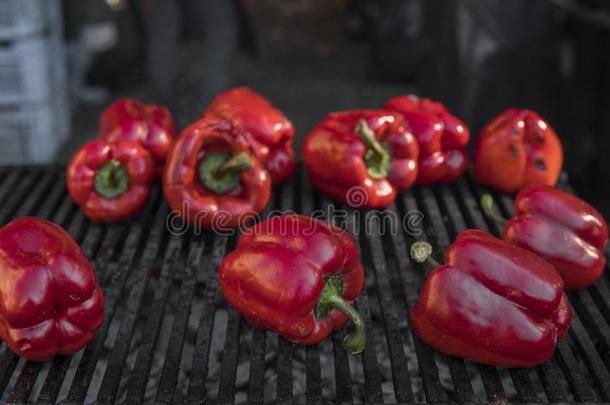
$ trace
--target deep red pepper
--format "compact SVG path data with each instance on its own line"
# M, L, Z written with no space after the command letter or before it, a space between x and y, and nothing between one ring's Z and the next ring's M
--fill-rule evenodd
M602 215L594 208L576 196L552 187L543 185L527 187L518 193L514 203L515 216L507 221L500 217L492 211L493 201L489 194L482 197L482 206L488 215L503 227L503 238L508 242L534 252L552 263L563 277L565 288L572 289L585 287L595 282L603 273L606 261L605 250L608 240L608 226Z
M207 113L223 113L228 111L241 121L246 136L250 144L252 152L264 165L270 176L274 185L284 182L296 172L296 162L293 147L294 127L281 111L276 108L265 98L256 92L246 87L239 87L224 92L216 97Z
M443 104L429 99L403 95L388 100L384 108L389 111L397 113L403 117L418 141L420 151L419 162L418 183L425 185L441 182L453 182L463 175L468 163L467 150L466 150L470 135L468 127L459 119L450 113Z
M219 277L224 297L254 326L267 328L280 334L290 341L305 345L315 344L323 340L334 330L344 327L348 318L354 322L355 332L344 340L344 345L353 355L364 351L366 340L364 323L352 305L362 289L364 282L364 273L358 258L358 251L351 237L342 230L325 222L301 215L283 215L266 220L250 228L240 237L236 250L226 256L220 266Z
M556 184L560 174L563 162L563 152L561 143L551 126L536 113L529 110L520 110L511 108L497 116L484 127L477 138L474 155L474 173L477 180L482 184L509 193L515 192L529 185L543 184L552 186Z
M188 223L206 228L233 228L244 225L265 208L269 201L271 190L271 181L269 175L258 160L250 154L248 143L243 136L243 130L239 122L228 116L208 115L197 121L185 129L177 140L174 148L168 159L163 179L164 192L170 207L174 210Z
M175 134L175 123L169 110L161 106L152 104L145 104L133 99L120 99L108 107L102 114L99 121L98 138L112 142L119 141L129 141L138 143L149 151L155 163L155 172L158 177L162 174L166 157L170 152L173 145Z
M445 253L446 264L442 266L430 259L431 247L424 242L415 243L411 249L411 256L432 271L426 280L418 301L411 310L410 317L413 328L423 340L439 351L492 365L508 367L530 367L543 363L551 357L559 340L569 327L571 320L571 307L563 289L563 281L552 265L533 253L510 244L479 230L468 230L461 233Z
M12 351L24 358L34 361L46 361L57 354L68 355L76 352L89 342L104 320L104 295L97 283L92 267L77 244L65 230L50 222L31 217L21 217L0 229L0 303L0 336Z
M388 206L393 202L398 192L413 185L417 176L417 158L419 149L416 140L405 125L400 116L380 110L355 110L351 111L331 113L307 135L303 148L303 160L310 179L314 186L334 199L356 206L366 208L375 208Z
M73 199L90 219L96 222L107 222L127 219L139 213L146 203L150 193L151 184L154 177L154 164L149 152L137 143L124 141L114 142L96 140L85 145L77 151L68 165L66 182L68 190Z

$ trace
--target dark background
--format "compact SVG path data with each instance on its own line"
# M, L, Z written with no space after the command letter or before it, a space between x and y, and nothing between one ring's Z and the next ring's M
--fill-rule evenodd
M63 0L63 8L66 42L79 45L70 55L69 71L74 109L72 133L57 159L65 162L79 145L94 137L100 111L113 100L127 96L166 105L172 110L180 128L197 118L219 90L238 85L248 85L271 99L294 123L297 129L297 150L305 134L330 110L380 107L389 96L409 92L441 100L470 126L473 137L486 121L510 106L534 109L548 119L563 141L568 179L578 192L610 216L610 175L605 158L610 149L610 3L603 0L406 0L402 1L328 0ZM101 41L109 30L114 33L113 40Z

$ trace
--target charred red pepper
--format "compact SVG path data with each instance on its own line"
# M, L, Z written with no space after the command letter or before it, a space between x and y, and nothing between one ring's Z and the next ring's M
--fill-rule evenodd
M431 246L424 242L416 242L411 248L411 256L431 271L426 280L419 298L410 313L411 323L416 333L426 342L439 351L496 366L511 367L530 367L543 363L551 357L559 340L569 327L571 320L571 307L563 289L562 278L552 265L537 255L477 230L469 230L461 232L445 254L446 264L440 265L430 258Z
M266 99L256 92L246 87L239 87L224 92L217 96L207 112L212 114L229 112L241 121L246 136L250 144L252 152L264 165L270 176L274 185L284 182L296 172L296 164L293 147L294 127L281 111L276 108Z
M168 159L163 180L164 193L171 208L177 212L183 220L193 225L208 228L221 227L233 228L245 224L263 210L270 198L271 188L271 181L268 174L259 161L251 155L240 123L227 117L208 115L185 129L179 137Z
M561 143L551 126L535 112L528 110L519 110L512 107L496 117L485 126L477 137L474 156L474 173L476 178L481 184L492 187L507 193L515 192L529 185L543 184L552 186L556 184L559 177L563 162L563 152Z
M429 99L421 98L411 95L404 95L389 99L384 108L389 111L397 113L403 117L418 141L420 151L419 160L418 183L425 185L442 182L452 182L461 177L467 167L468 161L466 148L470 137L469 129L462 121L450 113L443 104Z
M305 345L315 344L323 340L334 330L343 328L349 318L354 324L355 331L344 340L344 347L355 355L364 351L366 340L365 326L362 319L352 305L362 289L364 282L364 273L358 258L358 251L351 237L342 230L325 222L301 215L283 215L266 220L250 228L240 237L236 250L229 254L220 265L220 284L225 298L254 326L270 329L280 334L290 341Z
M158 177L162 174L166 158L170 152L173 145L175 134L175 123L169 110L161 106L152 104L145 104L133 99L120 99L108 107L102 114L100 118L98 133L98 138L112 142L119 141L129 141L138 143L149 151L155 164L155 172Z
M80 248L67 232L53 223L32 217L23 217L13 221L0 229L0 330L0 336L12 351L26 359L34 361L46 361L57 354L68 355L76 352L89 342L104 320L104 294L97 283L92 267Z
M96 140L87 144L77 151L68 165L66 182L68 190L73 199L90 219L96 222L106 222L127 219L139 213L146 203L150 193L151 184L154 177L154 164L149 152L137 143L122 141L113 143L101 140Z
M515 216L507 221L493 211L493 200L490 195L484 195L481 202L483 209L487 215L503 227L503 237L505 241L534 252L552 263L563 277L565 288L569 289L582 288L594 283L603 273L606 264L605 251L608 240L608 225L600 213L586 202L571 194L549 186L531 186L518 193L514 203Z
M418 144L400 116L380 110L355 110L351 111L331 113L307 135L303 149L303 159L310 179L314 186L334 199L356 206L366 208L375 208L388 206L393 202L398 192L413 185L417 176Z

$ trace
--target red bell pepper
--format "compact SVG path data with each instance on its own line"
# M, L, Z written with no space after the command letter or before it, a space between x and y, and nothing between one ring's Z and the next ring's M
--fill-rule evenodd
M264 165L270 176L274 185L282 183L295 174L296 164L293 147L294 127L281 111L276 108L265 98L247 87L239 87L224 92L217 96L207 112L212 114L229 112L241 121L246 136L250 144L252 152Z
M398 115L379 110L356 110L351 111L331 113L307 135L303 148L303 160L310 179L314 186L334 199L362 208L375 208L389 206L395 199L397 192L412 186L417 176L417 160L419 149L415 139Z
M154 175L154 164L149 152L137 143L122 141L111 143L100 139L87 144L77 151L68 165L66 182L68 190L73 199L90 219L96 222L107 222L127 219L139 213L146 203L148 199Z
M162 174L165 161L173 145L175 134L175 126L173 118L169 110L161 106L150 104L145 104L133 99L120 99L108 107L101 115L99 125L98 138L112 142L119 141L129 141L138 143L149 151L155 163L155 172L158 177Z
M389 111L397 113L403 117L418 141L420 151L419 162L418 183L425 185L442 182L452 182L461 177L467 167L468 159L466 150L470 135L468 127L459 119L450 113L442 103L410 95L401 95L388 100L384 108Z
M493 201L490 195L483 195L481 203L487 215L503 227L503 237L505 241L534 252L553 264L562 276L565 288L569 289L582 288L594 283L603 273L606 264L605 251L608 240L608 225L600 213L586 202L573 195L553 187L541 185L542 186L531 186L519 192L514 202L515 216L507 221L493 211Z
M411 249L411 256L431 271L426 280L419 298L411 310L410 319L415 332L426 342L439 351L496 366L511 367L530 367L543 363L551 357L559 340L569 327L571 320L571 307L563 289L563 281L553 266L537 255L477 230L468 230L461 232L445 254L446 264L441 266L430 258L431 246L424 242L416 242Z
M0 336L12 351L27 360L38 361L48 360L57 354L68 355L76 352L89 342L98 328L102 325L104 317L104 294L97 283L92 267L77 244L65 230L50 222L31 217L21 217L0 229L0 332Z
M266 328L280 334L292 342L305 345L313 345L323 340L333 331L344 327L349 318L354 323L355 331L344 340L344 347L355 355L364 351L366 340L365 326L362 319L352 305L362 289L364 282L364 273L358 258L358 251L351 237L342 230L325 222L301 215L283 215L266 220L250 228L240 237L236 250L226 256L220 266L219 275L222 292L229 303L233 306L254 326Z
M265 208L269 201L271 190L271 181L269 175L256 158L251 155L240 124L226 116L211 116L206 116L185 129L179 137L168 159L163 180L164 193L171 208L184 220L192 225L207 228L224 227L233 228L244 225Z
M563 153L561 143L551 126L536 113L529 110L519 110L512 107L496 117L482 129L476 141L474 157L474 171L475 177L481 184L495 188L501 191L510 193L515 192L529 185L543 184L552 186L556 184L559 177L563 162Z

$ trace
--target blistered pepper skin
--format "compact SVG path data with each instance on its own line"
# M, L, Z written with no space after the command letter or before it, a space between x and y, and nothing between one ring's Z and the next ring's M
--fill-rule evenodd
M273 186L284 182L294 175L296 168L296 161L293 146L293 140L295 132L293 125L280 110L273 106L268 100L258 93L247 87L239 87L222 92L216 97L206 114L224 114L228 112L241 122L253 154L261 161L271 177Z
M480 184L508 193L516 192L530 185L546 185L553 186L557 183L563 163L563 151L561 143L551 126L535 112L528 110L520 110L511 108L497 116L482 129L476 141L474 157L474 171L475 177Z
M416 140L405 125L401 117L381 110L354 110L350 111L331 113L307 135L303 148L303 161L309 177L314 186L336 200L360 208L381 208L392 204L398 192L412 186L417 178L418 167L417 160L419 150ZM359 122L364 122L373 134L377 142L385 145L391 161L387 176L380 178L371 177L365 158L367 147L357 130Z
M59 354L68 355L75 353L91 340L96 330L102 325L104 317L104 295L97 282L91 265L79 247L67 232L53 223L32 217L21 217L0 229L0 336L12 351L25 359L33 361L46 361Z
M221 264L219 272L220 284L225 298L234 307L254 326L261 327L277 332L292 342L305 345L315 344L326 338L334 330L343 328L348 318L341 312L333 310L323 319L316 318L316 308L326 280L331 277L340 277L342 281L342 298L350 305L357 298L364 285L364 273L358 258L358 251L351 237L342 230L327 223L310 217L298 215L283 215L261 222L250 228L240 237L236 250L229 254Z
M547 186L531 186L518 193L514 205L516 215L507 222L503 232L504 240L538 254L553 264L562 276L567 290L585 287L595 282L603 273L606 264L605 251L608 240L608 226L602 215L586 202L575 196L559 189Z
M67 188L72 198L81 208L87 217L96 223L118 221L128 219L138 214L143 208L148 200L152 183L154 178L154 164L149 152L137 143L125 141L110 142L101 140L95 140L81 147L72 158L68 165L66 180ZM121 194L113 198L108 198L96 192L96 175L104 166L113 161L122 166L128 179L127 189Z
M145 104L133 99L120 99L109 106L100 117L98 133L98 138L109 142L124 141L134 142L148 150L155 164L155 176L161 177L166 159L172 149L176 130L173 118L169 110L161 106L152 104Z
M452 182L461 177L468 166L468 155L466 150L470 137L470 132L467 126L458 118L450 113L443 104L429 99L412 96L402 95L388 100L383 109L402 116L417 140L420 149L419 162L419 168L417 182L423 185Z
M208 115L195 122L184 130L177 140L174 148L168 159L163 178L163 190L170 207L186 222L197 227L220 230L248 225L251 220L266 207L269 201L271 193L271 180L267 172L259 161L252 157L252 167L240 173L238 186L228 192L219 194L208 188L201 182L198 171L199 166L207 156L216 153L225 153L233 156L242 153L250 155L250 151L246 141L242 135L243 131L240 123L225 116Z
M562 278L552 265L533 253L505 242L481 231L468 230L459 234L456 240L447 250L445 256L446 264L436 268L427 278L417 303L413 306L410 316L413 328L421 338L437 350L487 364L506 367L530 367L543 363L551 357L559 340L569 327L571 320L571 307L563 289Z

